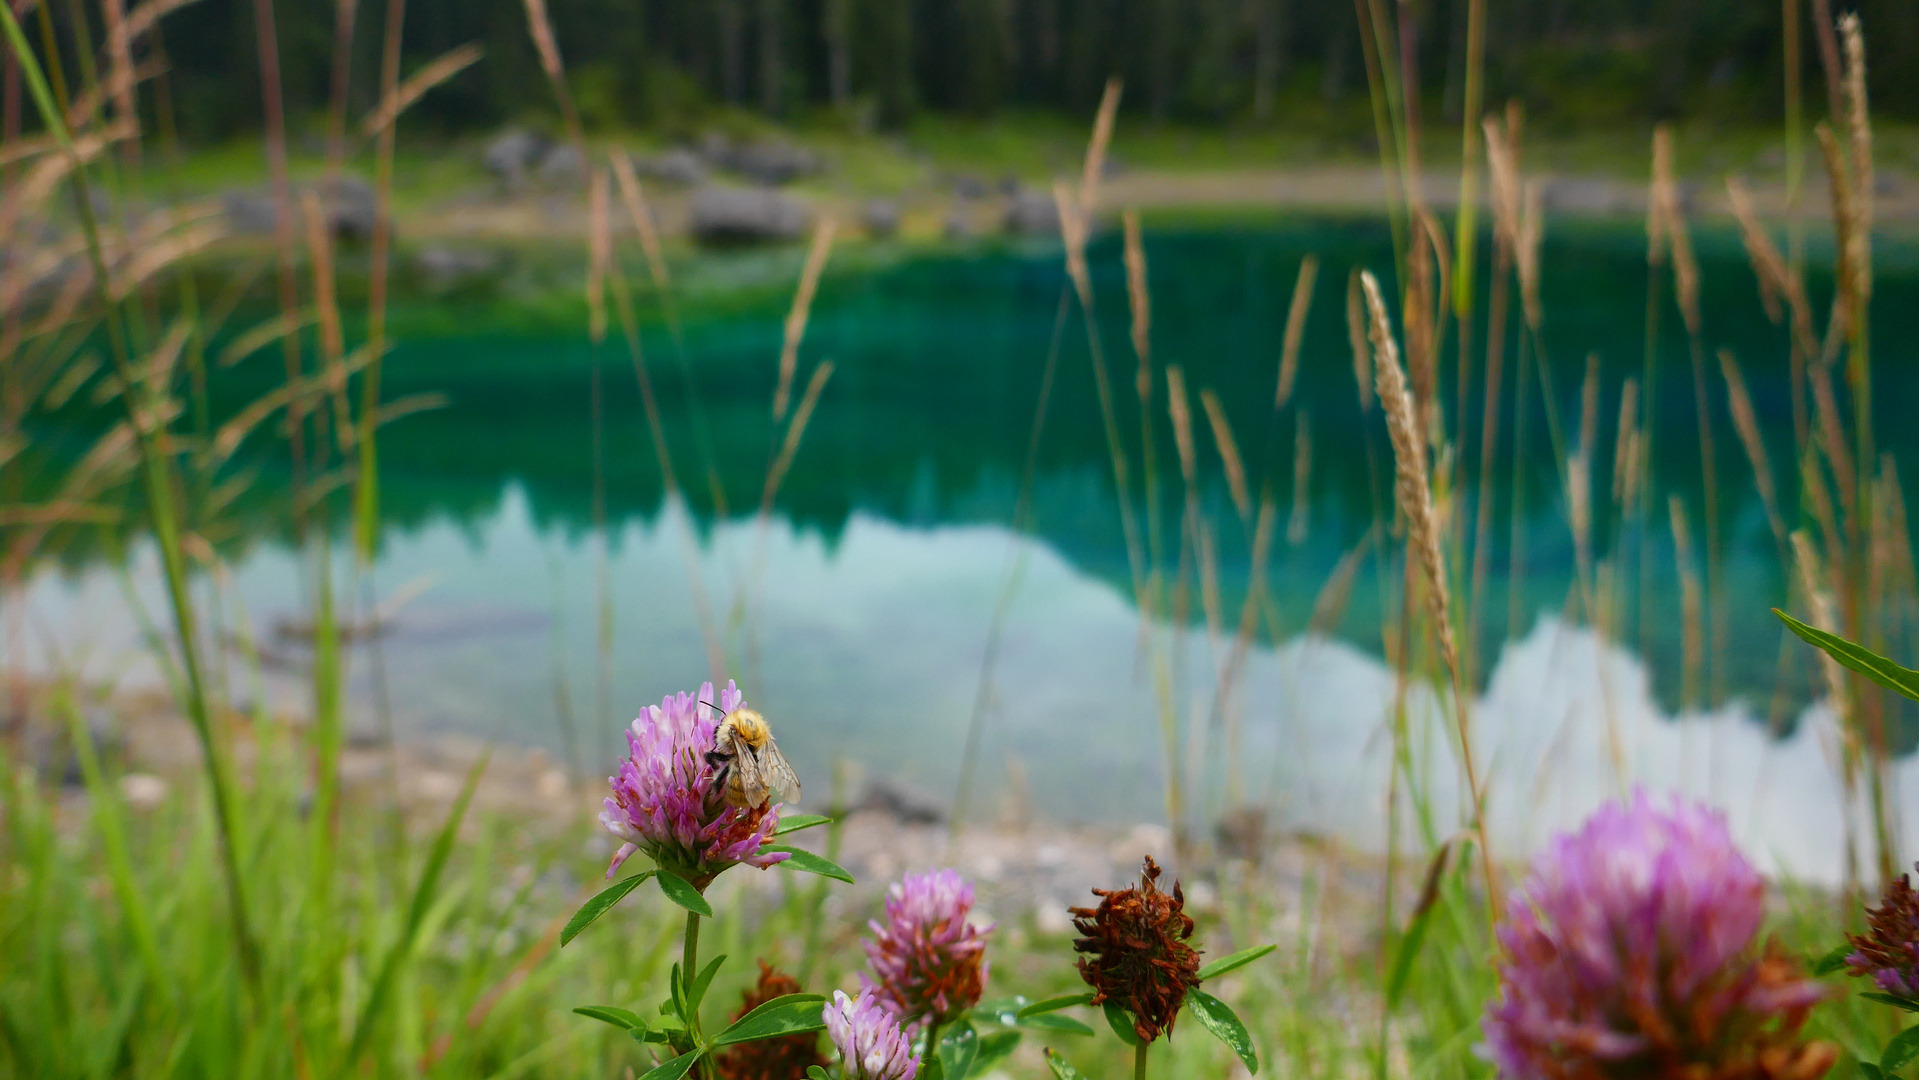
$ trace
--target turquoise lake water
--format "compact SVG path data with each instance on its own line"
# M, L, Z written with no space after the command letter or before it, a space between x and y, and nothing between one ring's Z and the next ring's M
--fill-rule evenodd
M771 451L769 411L796 254L705 256L682 308L684 352L645 292L643 341L685 497L668 500L618 330L597 355L577 321L534 312L508 292L452 299L434 313L432 335L403 336L386 369L387 396L443 392L450 406L398 420L381 438L386 525L375 583L382 594L412 593L383 644L381 687L365 649L355 651L355 701L364 725L383 696L401 732L459 731L573 752L587 773L606 771L616 730L643 703L707 677L710 631L819 801L835 758L854 759L939 803L950 802L994 606L1012 565L1020 567L981 742L980 816L1026 801L1063 818L1157 814L1166 767L1083 328L1075 311L1065 324L1038 460L1032 528L1009 531L1064 279L1057 246L990 245L962 250L852 252L824 279L799 358L800 383L825 359L836 367L768 521L753 517ZM1304 535L1276 543L1270 568L1282 633L1264 630L1231 701L1213 700L1230 642L1210 641L1197 599L1183 628L1162 626L1180 657L1175 697L1201 816L1241 797L1266 801L1295 826L1339 831L1358 814L1378 818L1383 700L1378 570L1368 562L1329 638L1299 637L1337 561L1371 529L1390 484L1390 457L1378 413L1361 414L1344 323L1348 267L1390 268L1390 235L1379 221L1269 220L1149 231L1155 362L1218 394L1258 486L1270 461L1283 518L1294 502L1293 411L1269 432L1275 371L1295 272L1306 253L1321 257L1294 407L1310 414L1313 448ZM1648 545L1652 587L1617 642L1600 643L1571 621L1574 554L1544 412L1535 407L1519 483L1527 511L1520 625L1506 626L1511 460L1500 465L1482 691L1495 764L1534 785L1549 758L1583 777L1508 804L1577 806L1614 783L1578 750L1582 733L1625 724L1646 777L1686 760L1672 782L1759 804L1748 757L1818 763L1810 664L1789 665L1778 711L1780 635L1766 608L1785 599L1785 580L1709 354L1729 617L1721 701L1682 701L1678 580L1663 511ZM1635 225L1570 225L1549 232L1544 251L1546 373L1571 424L1588 354L1599 355L1602 387L1595 489L1606 500L1621 381L1642 372L1647 299L1643 232ZM1791 405L1782 332L1768 323L1736 235L1708 231L1699 238L1708 349L1733 348L1744 366L1776 468L1791 460ZM1881 443L1905 466L1915 458L1913 347L1919 314L1919 259L1882 244L1874 316ZM1665 296L1656 351L1654 485L1683 496L1703 537L1691 370L1680 315ZM259 502L231 548L240 595L261 631L299 611L300 575L272 489L286 474L269 460ZM1137 469L1138 413L1118 242L1105 238L1092 251L1102 338ZM1202 414L1197 434L1201 509L1213 526L1229 623L1246 586L1248 546ZM97 567L40 586L53 624L97 625L118 587ZM1155 418L1168 561L1177 560L1182 501L1172 430L1161 408ZM605 420L604 531L596 524L591 405L597 362ZM602 596L610 599L614 651L603 677L596 649ZM1451 429L1458 418L1450 362L1442 380ZM1766 785L1821 783L1812 766ZM1601 554L1617 529L1601 516Z

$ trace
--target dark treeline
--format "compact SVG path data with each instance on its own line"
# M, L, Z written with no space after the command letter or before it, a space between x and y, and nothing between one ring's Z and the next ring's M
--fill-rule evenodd
M1140 115L1200 122L1276 122L1324 114L1323 105L1363 102L1368 76L1352 0L548 0L581 110L594 126L688 124L721 103L787 118L832 107L885 126L926 110L984 116L1012 108L1088 113L1109 74L1126 79L1128 109ZM1823 99L1808 0L1487 0L1486 101L1521 95L1541 122L1560 125L1686 116L1765 121L1782 114L1783 7L1799 10L1807 105ZM540 114L550 99L527 34L523 0L406 0L404 45L407 70L461 43L480 42L487 59L415 108L418 123L454 135ZM260 121L253 0L200 0L164 20L164 48L182 127L190 138L207 141L253 130ZM1467 0L1374 0L1411 18L1427 117L1457 120L1466 76ZM1876 112L1919 117L1919 4L1909 0L1862 0ZM323 0L279 0L276 11L289 111L309 118L322 108L329 88L334 5ZM374 98L385 2L360 3L353 59L356 97L363 108ZM55 4L70 35L76 5Z

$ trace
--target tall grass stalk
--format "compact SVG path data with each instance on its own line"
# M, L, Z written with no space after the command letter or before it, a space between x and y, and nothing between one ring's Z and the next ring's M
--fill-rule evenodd
M69 176L99 305L108 331L111 355L124 389L122 396L139 455L144 488L174 618L178 656L188 690L186 708L200 745L214 804L229 911L239 966L253 996L259 993L260 963L251 927L238 851L243 846L226 749L214 728L210 689L204 678L196 616L189 589L187 565L179 530L172 463L165 430L155 423L164 414L159 401L153 399L154 388L139 377L109 290L109 277L83 165L75 159ZM70 159L73 155L73 141L38 62L8 5L0 5L0 24L22 69L46 130Z

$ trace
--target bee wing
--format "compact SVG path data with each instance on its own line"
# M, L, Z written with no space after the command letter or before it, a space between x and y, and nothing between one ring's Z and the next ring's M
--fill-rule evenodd
M768 788L761 759L751 747L741 742L735 746L736 751L731 767L731 774L728 779L728 789L739 796L736 805L756 806L765 799Z
M759 780L769 789L776 790L785 802L798 803L802 795L801 785L795 772L770 737L767 746L760 752L759 769Z

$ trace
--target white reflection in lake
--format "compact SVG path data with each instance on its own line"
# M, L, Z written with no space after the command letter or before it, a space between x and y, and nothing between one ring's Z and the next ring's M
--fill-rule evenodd
M605 574L615 620L607 715L595 716L598 539L538 526L519 490L510 488L493 517L478 527L446 522L389 534L376 576L383 596L419 592L395 614L382 657L393 722L402 735L454 731L560 749L556 684L565 684L590 776L610 771L616 731L640 705L708 677L688 569L689 552L751 700L770 714L815 803L824 802L832 760L849 757L942 805L951 799L995 600L1014 551L1024 554L1022 582L1009 611L974 806L983 817L1023 804L1055 819L1161 819L1164 746L1151 681L1138 661L1139 615L1113 586L1080 571L1047 547L989 526L912 528L856 513L833 542L784 521L722 523L696 546L679 509L617 530ZM1674 720L1651 700L1644 665L1581 628L1542 616L1528 636L1504 648L1473 711L1476 746L1488 776L1496 844L1504 854L1532 848L1629 784L1685 791L1726 808L1748 853L1772 870L1833 882L1842 871L1840 792L1824 748L1832 718L1815 705L1787 740L1770 739L1746 702ZM1393 677L1374 654L1345 641L1299 638L1251 651L1237 696L1245 732L1239 768L1250 798L1267 800L1280 827L1336 836L1368 849L1382 845ZM14 657L33 670L60 664L128 687L159 682L117 574L98 567L73 576L41 572L15 610ZM264 690L277 701L300 702L299 643L275 639L271 627L300 611L300 566L285 549L259 548L232 569L232 588L270 656L295 667L265 672ZM1180 705L1195 721L1181 739L1194 760L1220 761L1224 736L1211 717L1216 654L1202 629L1179 633ZM1450 730L1428 691L1410 694L1415 746L1442 835L1462 820ZM135 555L129 586L158 623L167 618L149 547ZM371 657L362 647L353 656L353 723L373 727ZM1222 769L1210 767L1192 798L1202 814L1225 805ZM1919 801L1919 766L1908 760L1895 769L1901 811ZM250 699L256 682L229 653L227 678L237 699ZM736 607L735 586L759 565L752 602Z

